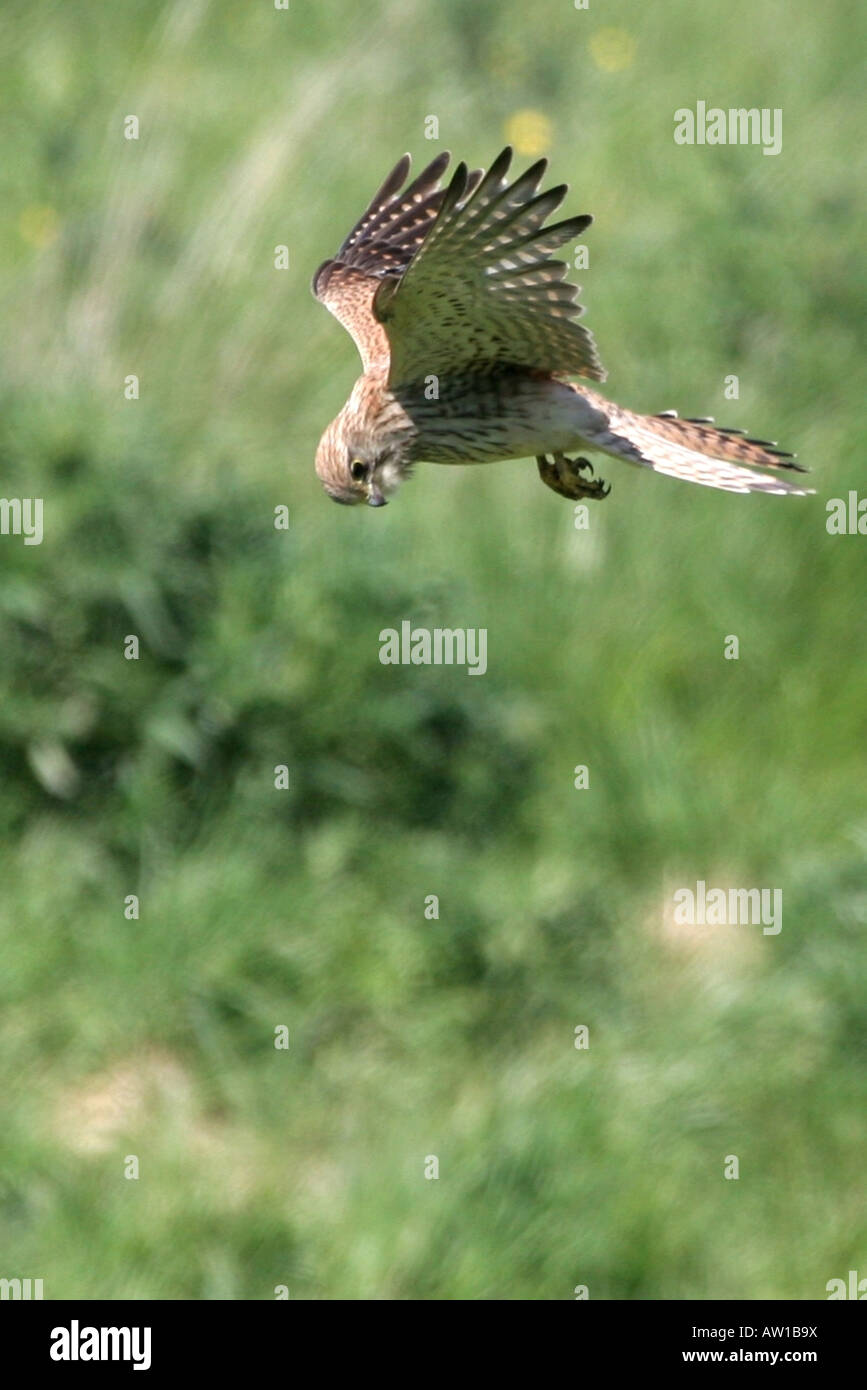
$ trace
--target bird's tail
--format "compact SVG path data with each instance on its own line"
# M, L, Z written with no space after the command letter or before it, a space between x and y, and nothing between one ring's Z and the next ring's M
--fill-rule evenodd
M806 471L791 454L777 448L775 442L748 438L745 432L717 427L709 417L693 419L679 418L673 410L651 416L638 414L605 401L607 424L591 442L604 451L668 475L703 485L729 491L806 495L813 490L801 488L781 474L785 472L802 473ZM753 472L756 467L770 472Z

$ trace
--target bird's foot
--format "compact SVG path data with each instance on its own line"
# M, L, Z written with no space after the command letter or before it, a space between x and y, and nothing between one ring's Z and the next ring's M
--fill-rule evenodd
M571 459L562 454L552 454L551 459L546 455L538 456L536 460L540 477L545 484L560 495L572 499L590 498L600 500L608 495L611 489L609 484L600 479L584 479L581 474L586 471L592 475L594 471L590 461L582 457Z

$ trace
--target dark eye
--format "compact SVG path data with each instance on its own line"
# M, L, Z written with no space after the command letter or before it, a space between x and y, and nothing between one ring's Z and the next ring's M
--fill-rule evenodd
M367 470L367 465L361 460L356 459L351 461L350 466L350 472L351 476L354 481L361 481L366 476Z

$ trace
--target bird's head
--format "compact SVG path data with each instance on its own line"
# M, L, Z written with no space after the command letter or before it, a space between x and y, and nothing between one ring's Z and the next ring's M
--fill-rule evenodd
M405 429L389 430L384 423L366 421L350 401L324 432L317 449L315 468L326 491L333 500L346 505L365 503L374 507L384 506L408 473L410 466L407 437Z

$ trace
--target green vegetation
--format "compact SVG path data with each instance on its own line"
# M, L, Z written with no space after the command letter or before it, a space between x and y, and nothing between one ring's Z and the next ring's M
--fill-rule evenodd
M43 545L0 536L0 873L1 1276L44 1278L46 1297L266 1298L283 1283L294 1298L570 1299L580 1283L596 1298L824 1298L827 1280L867 1266L864 1177L867 1040L864 616L867 538L826 533L825 500L864 485L863 139L857 128L865 12L798 0L614 3L577 12L566 0L395 0L381 4L155 3L38 7L9 0L0 16L4 142L0 251L5 327L0 365L0 495L44 498ZM490 163L522 110L548 118L553 179L572 183L566 212L593 211L583 297L616 400L643 410L677 409L777 437L811 466L815 499L736 498L603 462L613 493L583 532L526 461L469 470L423 467L386 511L333 507L311 469L316 442L358 373L353 343L309 295L308 282L403 148ZM380 665L378 633L406 618L427 626L488 628L488 673ZM697 102L783 108L783 151L675 146L673 113ZM783 930L676 926L671 894L694 883L783 888ZM589 765L590 789L573 789L575 765ZM124 660L126 635L139 635L140 660ZM740 660L722 659L727 635L739 636ZM439 117L441 142L423 139L428 115ZM274 269L276 245L289 246L290 270ZM739 376L740 400L724 400L727 375ZM132 112L142 138L122 138Z

